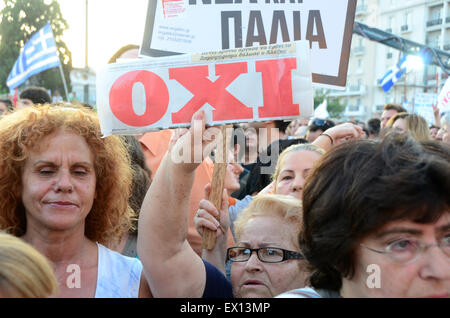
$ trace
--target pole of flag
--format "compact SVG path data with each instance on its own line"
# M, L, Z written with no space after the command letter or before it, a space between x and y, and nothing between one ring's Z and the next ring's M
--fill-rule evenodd
M64 74L62 66L62 64L61 62L59 66L60 72L64 86L65 93L66 97L66 101L69 101L69 95L67 85Z
M18 94L18 90L16 87L15 90L13 98L13 102L14 108L17 108Z

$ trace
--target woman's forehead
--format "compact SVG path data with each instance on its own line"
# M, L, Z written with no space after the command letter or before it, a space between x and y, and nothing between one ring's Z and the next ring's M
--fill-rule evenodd
M282 245L291 246L293 241L296 241L298 230L295 226L279 216L273 215L269 215L267 216L260 216L252 217L243 228L239 241L247 243L251 245L257 245L269 243L275 243L279 246L284 246Z
M299 151L294 151L286 154L283 159L281 163L281 169L283 170L288 169L292 166L310 166L314 164L321 156L321 155L313 151L307 150L301 150Z
M412 220L400 220L392 221L386 224L374 233L374 236L377 237L383 236L383 234L394 232L396 231L409 230L417 232L419 234L429 232L441 232L446 230L450 230L450 210L447 210L436 222L432 223L419 223Z
M58 131L44 137L37 143L36 148L30 151L30 157L51 157L65 155L69 155L73 157L82 158L91 161L93 160L93 155L92 151L84 137L72 132L62 131Z

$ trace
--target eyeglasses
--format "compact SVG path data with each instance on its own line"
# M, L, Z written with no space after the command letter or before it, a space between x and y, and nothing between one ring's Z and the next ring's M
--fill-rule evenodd
M253 252L256 252L258 259L263 262L268 263L279 263L291 259L303 259L303 256L299 253L279 248L270 247L266 247L254 249L242 247L232 247L227 249L227 261L229 260L233 262L245 262L249 260Z
M393 242L386 246L384 250L379 250L371 248L363 244L360 245L374 252L387 255L396 263L405 265L410 264L417 260L422 253L426 251L429 247L438 246L445 255L450 258L450 235L447 235L438 242L437 243L425 244L415 240L405 239L400 240Z

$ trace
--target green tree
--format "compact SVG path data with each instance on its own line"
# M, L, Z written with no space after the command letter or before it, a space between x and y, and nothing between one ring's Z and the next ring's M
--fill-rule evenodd
M8 76L24 45L34 33L42 28L49 22L52 28L64 74L68 87L69 92L71 90L70 83L70 72L72 69L72 56L66 44L62 41L61 37L64 31L68 29L68 25L61 13L59 3L54 0L50 1L42 0L3 0L4 7L0 14L0 94L9 92L6 82ZM40 73L30 78L24 85L32 85L41 86L53 91L58 90L64 97L64 87L59 68L53 68Z
M315 110L327 97L327 110L330 115L330 117L339 119L344 111L346 106L342 104L341 103L341 99L339 98L328 97L329 91L327 90L321 89L317 89L316 91L315 89L314 100L314 106Z

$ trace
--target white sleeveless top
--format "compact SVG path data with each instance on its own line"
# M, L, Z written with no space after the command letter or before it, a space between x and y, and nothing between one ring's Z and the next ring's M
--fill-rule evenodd
M141 274L143 267L139 259L125 256L117 252L113 251L98 243L98 262L97 283L96 287L95 298L138 298Z

